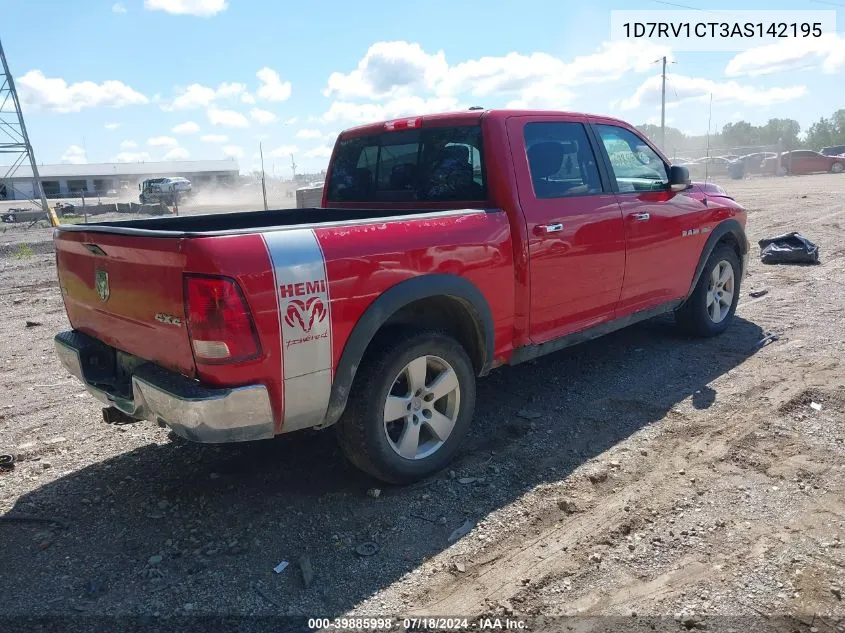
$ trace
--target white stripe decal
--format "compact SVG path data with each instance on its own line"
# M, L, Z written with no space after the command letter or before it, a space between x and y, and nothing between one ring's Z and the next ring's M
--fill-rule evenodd
M332 352L331 319L327 275L322 251L312 228L262 233L273 266L279 312L283 361L283 375L285 390L283 432L319 425L324 419L330 394L332 373Z

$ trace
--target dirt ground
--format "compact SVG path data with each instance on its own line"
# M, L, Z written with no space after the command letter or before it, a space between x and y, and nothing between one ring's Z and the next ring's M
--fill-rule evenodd
M477 412L471 438L451 470L412 486L392 488L377 484L344 462L330 433L303 433L252 444L214 447L188 444L153 424L105 425L99 405L58 365L51 337L68 327L55 276L49 229L10 228L0 236L0 382L0 453L15 453L16 467L0 473L0 513L58 522L0 521L0 615L116 616L277 615L336 617L345 615L507 617L530 622L530 630L845 631L845 318L845 176L823 175L723 183L748 209L751 242L782 231L798 229L820 245L820 266L763 266L754 251L736 320L727 333L709 341L681 337L668 318L655 320L519 367L499 369L479 383ZM460 527L472 530L461 538L449 538ZM279 574L272 569L283 560L291 564Z

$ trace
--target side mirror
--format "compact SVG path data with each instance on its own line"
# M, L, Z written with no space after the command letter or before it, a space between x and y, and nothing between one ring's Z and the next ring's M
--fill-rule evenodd
M668 183L670 191L677 192L685 190L691 186L691 183L688 169L685 167L677 165L670 166L668 175L669 181Z

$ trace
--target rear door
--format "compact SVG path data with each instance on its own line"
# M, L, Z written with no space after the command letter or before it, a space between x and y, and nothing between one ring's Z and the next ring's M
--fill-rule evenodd
M708 209L695 189L678 193L668 190L668 166L662 157L638 134L628 128L598 121L594 126L596 135L601 141L604 157L608 162L622 215L626 242L626 263L625 278L616 315L621 316L653 307L686 296L705 236L698 229L708 216Z
M812 171L823 172L829 171L832 162L829 157L823 155L817 152L808 151L808 160L812 165Z
M602 174L603 168L596 159L595 146L584 117L543 116L513 117L507 120L508 137L517 177L519 201L525 217L529 236L530 304L530 339L537 344L611 319L622 285L625 261L625 243L620 209Z

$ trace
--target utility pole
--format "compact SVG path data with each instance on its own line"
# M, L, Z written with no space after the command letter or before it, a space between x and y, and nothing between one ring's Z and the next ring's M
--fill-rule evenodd
M264 210L267 211L268 209L266 189L265 178L265 174L263 156L263 149L261 141L259 145L261 165L261 181L263 198Z
M293 153L290 154L291 162L291 166L293 175L293 179L295 183L296 177L296 170L297 166L295 162Z
M661 140L660 144L661 150L665 150L665 114L666 92L666 70L667 60L666 56L662 56L662 76L661 99Z
M42 209L49 221L53 223L44 191L42 186L37 164L31 144L29 139L13 77L9 69L5 53L0 41L0 61L2 65L3 76L0 80L0 141L0 154L17 154L12 163L0 180L1 182L11 178L19 166L28 158L32 172L33 182L33 197L40 197ZM12 112L12 108L7 108L7 104L11 100L15 117L9 116ZM7 193L14 189L10 181Z

